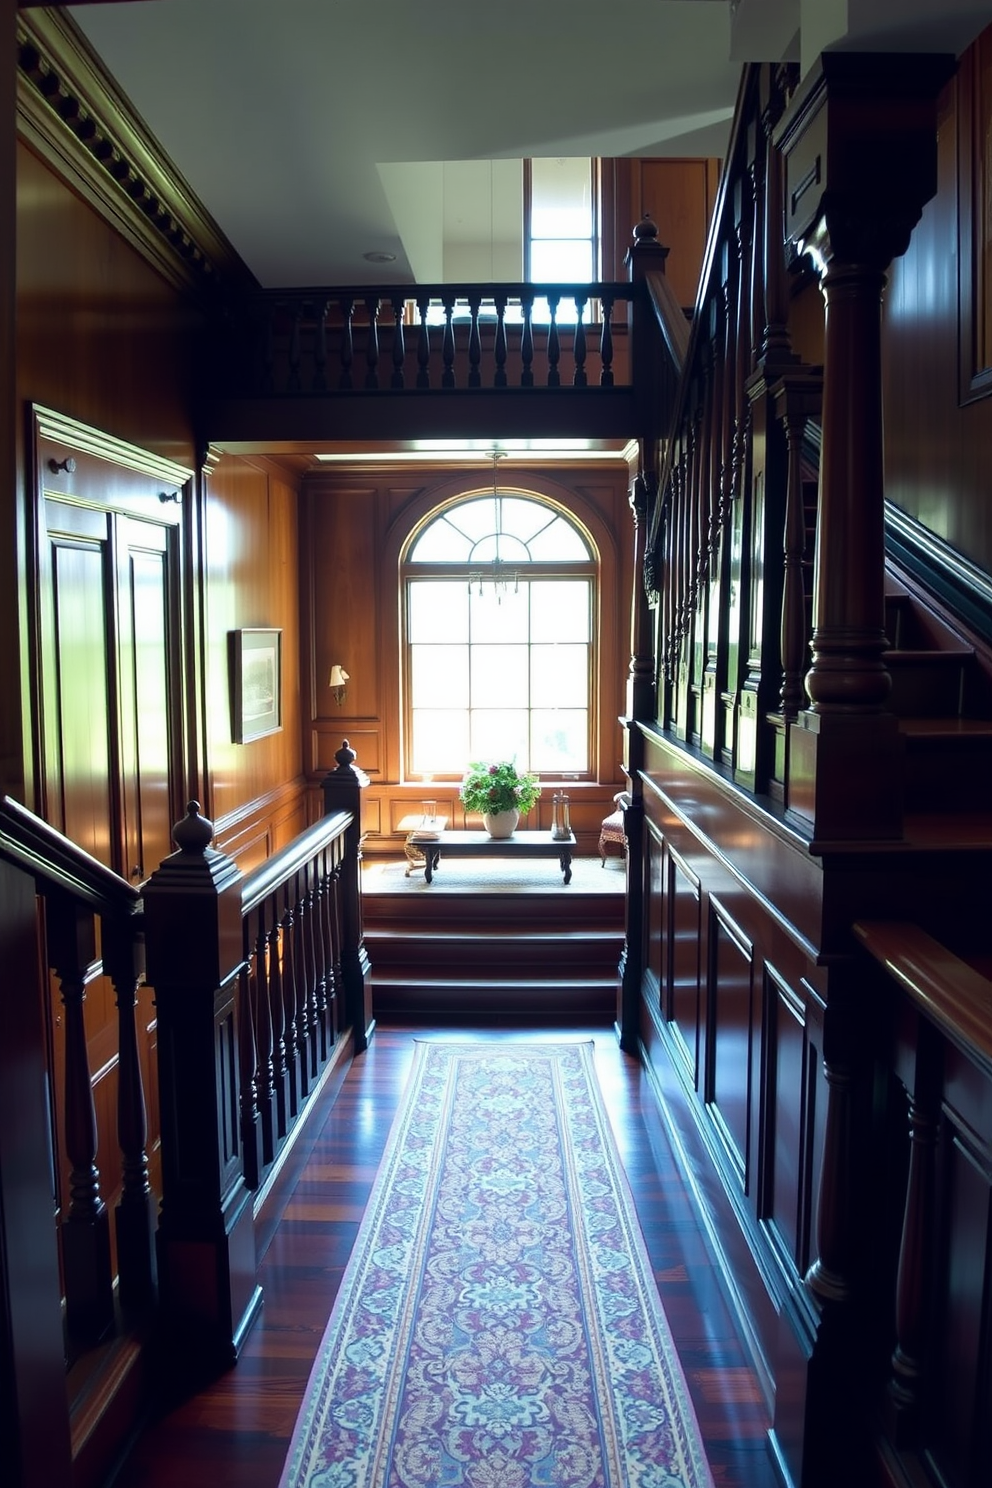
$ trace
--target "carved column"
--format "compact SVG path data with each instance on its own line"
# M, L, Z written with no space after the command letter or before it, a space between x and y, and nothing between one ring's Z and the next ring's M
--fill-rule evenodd
M901 742L895 718L884 711L890 683L884 660L884 529L881 380L881 299L891 258L904 253L923 206L936 190L936 94L952 71L952 58L884 55L825 54L795 94L776 134L786 160L786 235L796 254L808 254L819 275L825 302L823 411L811 669L806 680L810 703L791 730L787 803L821 840L894 838L902 834Z
M163 1325L176 1346L176 1356L192 1370L234 1362L262 1301L257 1283L251 1196L244 1180L241 1147L238 991L243 958L240 873L230 858L209 846L214 829L193 801L172 834L180 849L164 860L144 888L147 979L154 988L157 1007L163 1197L157 1241Z
M638 475L631 488L629 500L633 522L634 555L631 630L631 654L627 686L626 713L629 718L654 720L656 708L655 683L655 664L652 619L645 582L645 545L650 496L656 491L656 479L650 473Z

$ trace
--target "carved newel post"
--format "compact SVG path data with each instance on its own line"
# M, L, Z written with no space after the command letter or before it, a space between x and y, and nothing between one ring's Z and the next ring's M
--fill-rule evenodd
M361 894L361 790L368 785L368 777L356 764L356 754L346 738L335 755L336 768L326 775L322 783L325 815L343 811L350 812L352 819L345 832L345 849L341 872L342 951L341 968L345 1007L345 1022L352 1025L355 1053L366 1050L373 1033L375 1022L372 1008L371 966L365 946Z
M209 847L214 830L193 801L172 834L179 850L164 860L144 888L147 981L154 987L158 1021L158 1059L161 1113L162 1199L158 1238L160 1290L164 1328L193 1366L232 1363L261 1304L261 1291L257 1284L251 1196L244 1182L240 1134L238 991L243 962L240 871L226 855Z
M906 251L913 228L936 189L936 96L953 71L953 59L944 56L825 53L795 94L776 134L786 161L785 232L794 252L808 255L818 273L825 302L822 431L811 668L805 680L810 703L791 730L787 805L810 824L817 840L894 838L902 833L901 742L894 716L884 710L891 682L885 663L883 434L881 384L881 302L890 260Z

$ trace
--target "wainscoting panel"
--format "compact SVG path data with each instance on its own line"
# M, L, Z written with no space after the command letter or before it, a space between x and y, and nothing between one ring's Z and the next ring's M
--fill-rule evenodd
M699 881L679 855L669 848L667 852L669 917L667 930L668 956L665 1009L670 1026L675 1050L683 1056L687 1081L698 1090L700 1079L699 1059L702 1034L701 1017L701 919L701 902Z
M751 1134L750 1111L754 1030L753 947L714 895L709 897L709 972L707 984L707 1060L705 1086L708 1109L737 1180L745 1193L749 1189Z

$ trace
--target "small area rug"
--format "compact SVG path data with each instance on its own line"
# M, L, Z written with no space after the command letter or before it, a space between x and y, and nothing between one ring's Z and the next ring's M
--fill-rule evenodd
M418 1042L414 1066L326 1332L316 1358L282 1477L280 1488L622 1488L713 1488L695 1417L649 1265L595 1076L592 1043L475 1043Z

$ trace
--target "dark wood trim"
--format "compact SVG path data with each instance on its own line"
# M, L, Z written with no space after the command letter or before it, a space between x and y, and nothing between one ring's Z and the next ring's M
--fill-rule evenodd
M989 226L990 198L989 172L992 164L988 132L992 108L992 36L991 28L962 56L957 75L958 179L958 337L960 364L959 400L963 405L992 394L992 230ZM987 348L984 358L980 353L983 342Z
M208 296L222 286L249 289L258 283L190 187L166 161L158 145L94 53L67 11L53 8L17 14L17 129L31 147L176 288Z

